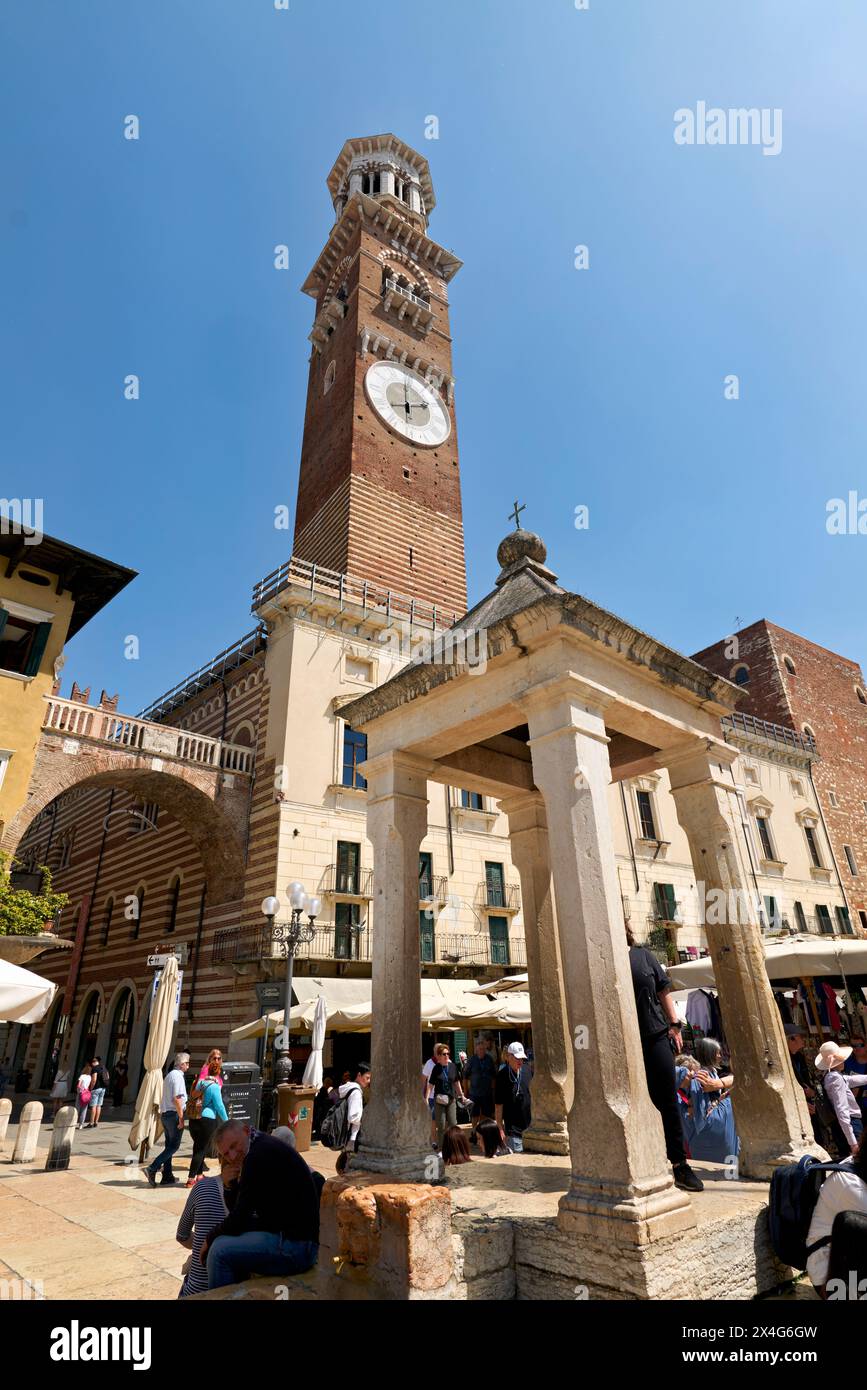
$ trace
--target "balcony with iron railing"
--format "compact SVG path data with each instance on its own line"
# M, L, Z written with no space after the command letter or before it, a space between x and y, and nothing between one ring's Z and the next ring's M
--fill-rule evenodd
M237 964L285 959L285 946L278 924L259 924L226 928L215 933L212 949L212 965ZM370 930L366 927L356 928L327 924L315 927L313 938L297 945L295 959L371 961Z
M743 737L758 739L763 742L818 757L817 743L813 737L790 728L760 719L745 713L733 712L721 719L723 728Z
M411 326L426 334L430 329L435 317L427 301L393 279L386 279L383 285L382 296L384 309L395 311L399 320L409 317Z
M419 879L419 903L428 902L445 903L448 899L448 878L443 875L422 875Z
M526 967L526 943L522 936L499 941L482 933L462 935L421 932L421 963L478 968ZM211 956L212 966L285 960L285 949L277 924L265 923L221 929L215 933ZM315 961L351 961L370 962L372 958L372 932L367 925L356 927L329 924L315 927L312 940L298 945L295 958Z
M304 591L306 601L312 606L319 602L327 608L356 612L363 621L369 615L385 619L388 624L407 624L411 632L415 627L442 632L456 623L462 614L414 598L293 556L254 585L251 608L255 613L265 604L275 600L279 594L289 589Z
M501 940L496 940L483 933L461 935L434 933L428 935L423 932L421 939L421 964L440 964L473 968L495 966L499 968L526 966L526 943L524 937L511 937Z
M318 891L322 894L369 900L372 896L373 870L368 868L350 867L339 864L332 864L325 869Z
M476 899L477 905L485 910L517 913L520 909L520 889L518 884L504 884L489 880L481 880L477 886Z

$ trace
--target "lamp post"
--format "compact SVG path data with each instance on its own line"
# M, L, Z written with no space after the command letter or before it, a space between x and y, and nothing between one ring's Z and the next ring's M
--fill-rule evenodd
M268 920L271 931L271 940L279 942L286 957L286 975L284 999L284 1034L288 1050L289 1025L292 999L294 957L297 947L312 940L315 933L314 921L321 911L321 901L319 897L307 894L303 884L294 880L287 888L291 913L291 921L275 923L274 919L280 909L280 900L272 896L263 900L261 910ZM307 924L302 923L302 917L306 914L308 918Z

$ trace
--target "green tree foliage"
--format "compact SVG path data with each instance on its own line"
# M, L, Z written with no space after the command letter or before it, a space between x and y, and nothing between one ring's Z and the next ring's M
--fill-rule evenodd
M42 892L38 894L22 888L13 888L10 879L11 871L21 863L7 854L0 853L0 936L32 936L51 929L53 920L68 902L68 894L52 891L52 876L47 866L37 866L34 871L42 873Z

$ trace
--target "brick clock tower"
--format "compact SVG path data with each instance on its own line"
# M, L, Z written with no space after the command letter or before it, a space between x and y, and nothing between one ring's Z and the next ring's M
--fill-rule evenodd
M466 611L466 581L447 287L462 263L427 235L428 218L435 201L427 160L390 133L347 141L327 179L337 220L302 289L316 301L295 524L293 555L437 607L446 626Z

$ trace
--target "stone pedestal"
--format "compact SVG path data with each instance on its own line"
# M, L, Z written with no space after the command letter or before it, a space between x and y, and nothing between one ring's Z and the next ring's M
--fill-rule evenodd
M323 1189L320 1210L320 1275L326 1283L325 1296L339 1297L424 1300L453 1297L455 1285L451 1222L451 1201L447 1187L410 1183L382 1183L376 1176L360 1174L348 1180L330 1179ZM336 1288L327 1291L328 1274Z
M362 1119L358 1153L350 1158L350 1169L381 1173L406 1181L432 1181L441 1175L441 1162L430 1150L430 1116L421 1093L421 1039L419 889L419 846L427 831L427 764L401 753L369 758L363 769L368 786L367 833L374 849L374 918L372 974L371 1094Z
M571 1043L567 1033L562 964L553 902L547 826L543 798L537 794L511 797L501 802L501 808L508 818L512 861L519 873L527 958L528 981L533 1032L534 1074L531 1089L532 1124L523 1136L525 1150L564 1155L570 1151L566 1118L574 1094L574 1072Z
M780 1014L774 1002L767 971L761 931L758 924L755 897L742 868L736 841L741 828L729 769L737 751L722 745L709 751L703 744L698 751L687 751L666 759L678 818L688 838L699 895L708 905L707 915L723 920L704 923L735 1079L732 1099L737 1130L740 1140L739 1170L742 1177L767 1179L778 1165L794 1162L805 1153L824 1154L815 1142L803 1092L795 1081Z
M675 1187L665 1153L661 1121L648 1096L616 869L607 798L611 777L603 712L577 678L568 675L526 699L534 780L545 800L570 1039L574 1039L575 1090L568 1117L572 1174L569 1191L560 1202L560 1228L598 1241L642 1245L695 1225L689 1198Z
M74 1106L64 1106L58 1112L54 1121L50 1145L45 1167L47 1171L62 1171L68 1169L69 1165L76 1128L77 1114Z
M16 1163L32 1162L36 1157L38 1142L43 1115L43 1107L41 1103L36 1101L26 1103L22 1110L12 1161Z
M4 1143L8 1129L12 1108L12 1101L6 1097L0 1100L0 1144Z

